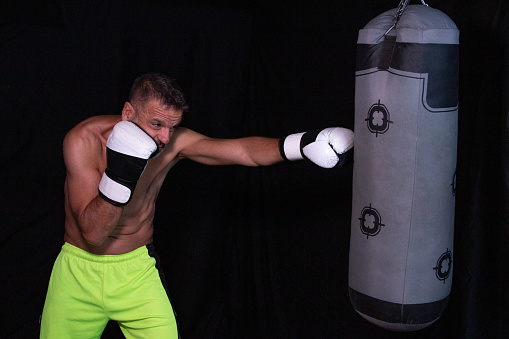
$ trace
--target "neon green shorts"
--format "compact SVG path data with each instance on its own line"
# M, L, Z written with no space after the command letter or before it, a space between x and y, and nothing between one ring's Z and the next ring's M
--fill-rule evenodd
M121 255L94 255L69 244L65 243L55 262L51 276L41 321L41 338L99 338L109 320L117 321L126 338L178 338L176 318L156 267L156 261L148 252L147 245Z

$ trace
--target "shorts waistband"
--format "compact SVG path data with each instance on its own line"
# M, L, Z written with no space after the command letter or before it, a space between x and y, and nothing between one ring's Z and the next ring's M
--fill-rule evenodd
M65 242L62 248L62 253L76 257L85 260L93 262L102 263L116 263L123 262L135 259L140 257L144 255L148 256L148 249L151 244L144 246L138 248L130 252L124 254L112 255L99 255L90 253L82 249L70 244Z

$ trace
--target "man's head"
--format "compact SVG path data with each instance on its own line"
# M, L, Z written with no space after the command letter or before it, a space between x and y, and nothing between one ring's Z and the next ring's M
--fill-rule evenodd
M177 86L174 80L160 74L154 73L141 75L134 82L129 97L129 101L125 103L122 113L123 119L135 122L153 138L157 143L160 150L168 143L174 131L180 122L184 111L188 110L188 106L181 91Z
M163 75L155 73L150 73L142 75L135 79L129 95L129 102L133 105L136 110L141 109L145 104L154 99L164 105L184 112L188 110L188 106L181 91L176 84L175 80L169 78Z

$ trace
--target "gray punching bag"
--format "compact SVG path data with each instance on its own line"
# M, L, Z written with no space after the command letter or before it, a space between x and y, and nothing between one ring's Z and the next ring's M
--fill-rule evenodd
M348 282L350 299L355 310L368 321L386 329L397 331L412 331L421 329L435 322L441 315L447 304L451 288L452 278L456 156L457 144L459 32L453 21L441 11L422 5L406 5L383 13L369 22L358 34L355 89L355 147L353 177L352 216Z

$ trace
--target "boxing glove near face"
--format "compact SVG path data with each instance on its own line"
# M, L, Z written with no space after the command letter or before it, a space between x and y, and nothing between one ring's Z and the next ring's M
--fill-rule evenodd
M108 202L116 206L124 206L130 201L138 180L142 174L146 166L148 161L157 151L157 145L153 138L137 125L130 121L121 121L115 125L112 132L108 138L106 145L107 167L103 175L99 185L99 195Z

